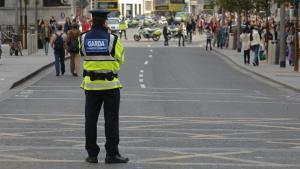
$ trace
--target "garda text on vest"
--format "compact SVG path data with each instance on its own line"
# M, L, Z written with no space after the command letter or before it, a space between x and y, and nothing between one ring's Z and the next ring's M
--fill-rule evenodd
M86 52L98 52L96 53L100 52L100 53L104 52L108 52L108 40L106 39L86 39L85 44L86 48Z

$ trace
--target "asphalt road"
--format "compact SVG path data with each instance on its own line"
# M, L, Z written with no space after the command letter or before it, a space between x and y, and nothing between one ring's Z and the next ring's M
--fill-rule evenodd
M182 48L176 47L176 41L171 41L171 47L162 48L162 41L156 42L145 40L137 43L129 39L125 44L126 48L126 64L122 66L121 79L123 83L120 114L121 154L130 158L130 164L104 165L105 151L103 145L105 141L103 130L103 117L100 118L98 136L101 147L100 164L93 165L83 162L86 155L84 148L84 95L79 86L82 79L74 77L68 73L64 76L56 77L53 68L48 70L29 82L11 91L11 96L0 102L0 169L84 169L88 168L119 169L273 169L281 168L286 169L300 168L300 130L299 115L300 99L292 92L282 87L265 81L235 67L223 57L207 51L200 47L203 43L199 40Z

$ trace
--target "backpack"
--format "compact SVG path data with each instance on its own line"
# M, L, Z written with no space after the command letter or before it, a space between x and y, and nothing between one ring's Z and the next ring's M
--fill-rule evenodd
M64 41L62 36L63 34L58 35L57 33L56 36L57 36L55 41L54 42L54 50L59 51L65 50L64 49Z
M69 44L68 48L69 46L69 52L74 53L78 53L79 51L79 45L78 36L72 36L70 40Z

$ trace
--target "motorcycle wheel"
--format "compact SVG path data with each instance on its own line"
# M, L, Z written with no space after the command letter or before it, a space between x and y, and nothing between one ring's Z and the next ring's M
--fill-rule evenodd
M139 41L141 38L142 37L138 35L134 35L134 39L135 41Z
M172 38L172 36L170 35L168 35L168 40L171 40Z
M159 41L160 37L161 36L155 35L153 35L152 39L155 41Z

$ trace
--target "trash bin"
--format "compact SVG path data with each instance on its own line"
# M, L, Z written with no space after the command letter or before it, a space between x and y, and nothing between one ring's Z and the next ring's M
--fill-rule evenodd
M278 53L277 48L279 49L277 43L277 41L275 40L269 40L268 43L268 64L275 64L276 56L278 55L279 57Z
M236 42L235 38L236 40L235 35L235 33L230 33L229 36L228 48L231 49L236 49L236 43L234 42Z

